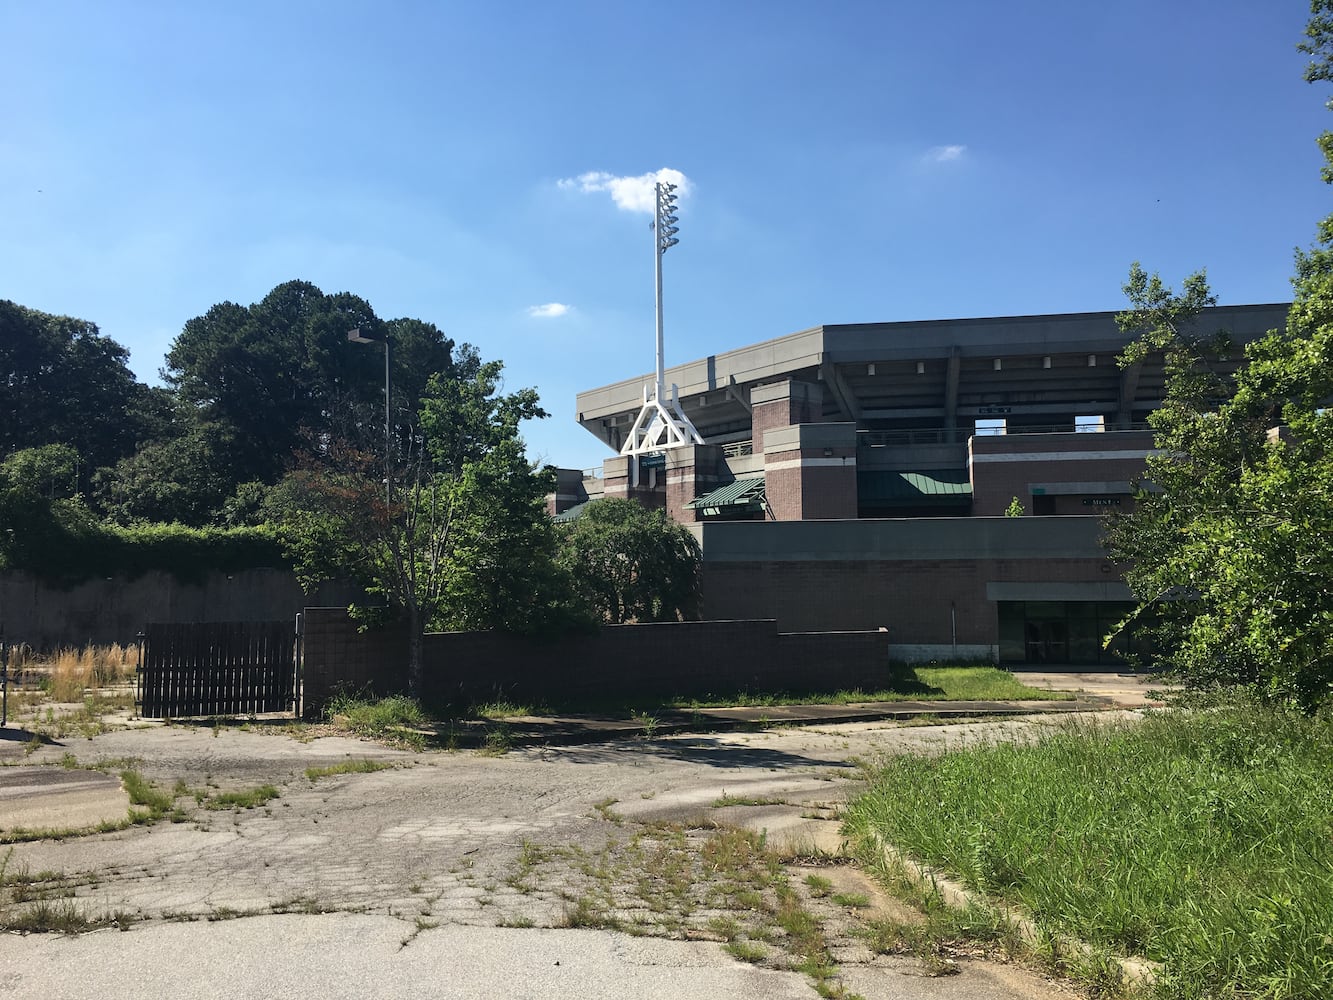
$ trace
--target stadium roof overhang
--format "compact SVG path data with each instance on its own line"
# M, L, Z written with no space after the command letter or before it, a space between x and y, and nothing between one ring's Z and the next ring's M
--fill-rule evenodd
M1122 370L1114 361L1132 337L1118 329L1113 312L820 326L667 369L665 383L677 385L684 410L709 444L750 438L751 392L756 386L791 378L823 384L824 418L874 426L877 421L916 421L919 426L941 425L951 410L954 419L969 420L1009 409L1039 423L1041 414L1139 412L1140 416L1160 403L1162 384L1160 366L1150 362L1133 370ZM577 394L577 421L613 449L618 449L643 404L643 387L654 379L647 374ZM1246 342L1284 324L1287 304L1214 307L1198 322L1229 331L1237 344Z

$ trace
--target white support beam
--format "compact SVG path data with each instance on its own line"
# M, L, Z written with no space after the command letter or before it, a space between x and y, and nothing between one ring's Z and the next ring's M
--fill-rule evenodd
M631 428L620 451L621 455L636 456L655 453L681 447L704 444L702 437L681 408L677 395L677 387L673 384L670 398L665 404L655 398L650 398L645 388L643 407Z

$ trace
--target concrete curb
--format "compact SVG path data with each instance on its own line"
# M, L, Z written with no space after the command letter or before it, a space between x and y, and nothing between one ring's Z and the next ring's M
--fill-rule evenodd
M1122 983L1135 990L1143 990L1153 985L1160 970L1160 963L1101 952L1079 939L1069 936L1043 933L1033 920L1007 904L1001 904L947 877L940 872L917 862L877 835L873 833L870 837L872 849L880 855L886 867L900 871L920 888L936 892L944 904L955 909L963 909L973 905L1002 910L1025 944L1035 948L1052 941L1061 949L1071 951L1089 959L1105 958L1119 969Z

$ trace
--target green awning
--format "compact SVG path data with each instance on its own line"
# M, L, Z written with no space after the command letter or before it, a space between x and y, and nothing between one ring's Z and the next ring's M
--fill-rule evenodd
M575 505L560 513L554 515L553 521L557 523L565 523L574 521L581 517L589 504L595 501L589 500Z
M761 476L738 479L695 499L684 505L686 509L701 509L707 511L746 509L761 510L765 502L765 479Z
M896 471L858 471L858 499L861 504L912 505L944 505L965 504L970 502L972 491L967 469L953 469L910 472Z

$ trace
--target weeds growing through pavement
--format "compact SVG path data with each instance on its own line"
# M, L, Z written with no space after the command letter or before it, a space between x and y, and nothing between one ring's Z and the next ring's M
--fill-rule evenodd
M424 749L426 737L415 730L427 725L427 717L417 701L403 696L394 696L378 699L342 693L335 696L325 708L327 718L342 720L350 731L368 738L398 742L417 750Z
M61 648L48 658L29 658L19 666L39 672L40 682L49 698L57 702L83 702L87 694L96 693L97 689L119 685L133 678L137 659L136 647L114 644L110 646L88 646L80 648Z
M87 882L89 878L69 878L58 872L45 871L33 874L25 868L12 865L13 847L0 855L0 930L24 933L77 933L102 927L115 926L125 929L136 919L126 911L117 910L98 913L87 909L75 896L78 886Z
M504 723L499 723L487 729L483 743L477 752L485 756L500 756L512 749L513 744L511 731L508 725Z
M367 759L353 759L336 764L320 767L310 767L306 769L305 775L312 783L322 778L345 774L364 773L371 773L391 768L394 764Z
M204 807L211 810L238 809L252 809L263 805L279 796L279 791L272 785L267 784L248 789L220 792L206 798L203 802Z

